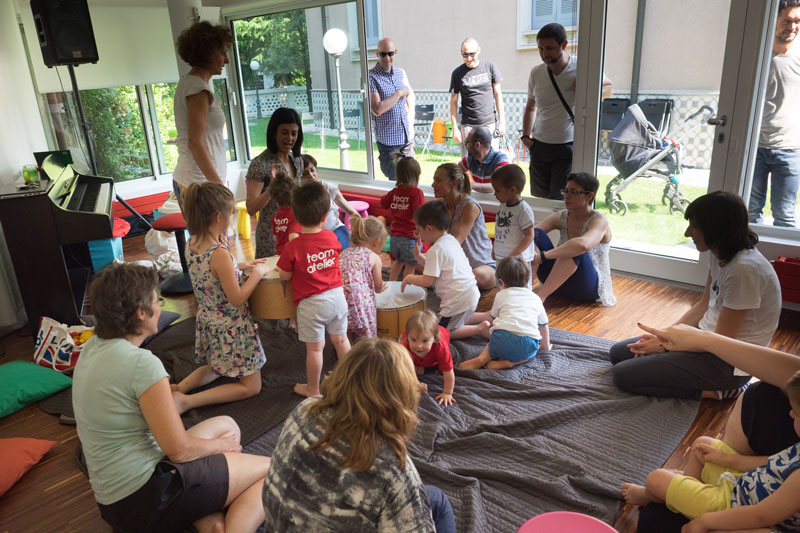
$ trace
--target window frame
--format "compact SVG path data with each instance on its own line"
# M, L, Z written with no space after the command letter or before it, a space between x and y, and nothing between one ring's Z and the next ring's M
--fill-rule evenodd
M538 0L517 0L517 50L538 50L537 39L539 28L533 28L531 23L532 21L533 5ZM570 46L578 46L578 30L580 22L580 0L576 0L578 3L578 8L576 12L576 25L564 26L567 33L567 39ZM561 0L553 0L555 5L560 5Z

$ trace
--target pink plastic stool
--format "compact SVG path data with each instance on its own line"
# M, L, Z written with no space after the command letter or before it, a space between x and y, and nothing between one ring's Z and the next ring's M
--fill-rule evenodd
M354 200L348 202L359 215L363 218L365 218L369 216L368 210L369 206L368 202ZM340 216L340 220L350 229L350 217L340 206L339 210Z
M615 529L607 524L593 517L579 513L563 511L558 511L540 514L530 519L519 528L518 533L616 533Z

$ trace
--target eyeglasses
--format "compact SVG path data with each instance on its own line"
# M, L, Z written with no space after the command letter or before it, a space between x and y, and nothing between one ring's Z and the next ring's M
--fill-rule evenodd
M396 51L391 51L387 52L378 52L380 57L387 57L385 56L393 57L396 53Z
M560 193L563 195L568 194L572 196L573 195L577 195L581 194L586 195L591 193L591 191L585 191L572 188L568 189L561 189Z
M472 57L476 56L478 54L477 50L476 52L462 52L461 55L463 58Z

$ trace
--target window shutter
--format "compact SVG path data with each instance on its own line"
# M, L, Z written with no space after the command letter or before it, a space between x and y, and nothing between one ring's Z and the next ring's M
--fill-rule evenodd
M365 27L367 46L370 47L376 47L379 39L378 8L377 7L377 0L365 0L364 4L365 6Z
M556 9L558 0L531 0L531 30L536 31L548 23L553 22L557 20L557 13Z
M559 23L566 27L575 26L577 25L577 16L578 0L560 0L560 8L558 11L558 15L556 19Z

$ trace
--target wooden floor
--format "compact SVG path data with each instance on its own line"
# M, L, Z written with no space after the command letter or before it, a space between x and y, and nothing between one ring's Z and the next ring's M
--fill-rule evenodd
M55 440L57 444L40 464L27 473L10 491L0 498L0 532L111 531L99 515L88 481L75 466L73 454L77 437L74 428L58 424L57 417L46 414L33 405L2 419L0 423L0 438L25 437ZM654 325L670 324L685 311L700 294L690 290L614 275L614 289L619 303L610 309L596 305L577 305L555 298L548 302L547 308L551 327L602 337L621 339L638 334L636 322ZM687 445L699 435L720 435L733 401L715 402L704 400L699 415L691 429L665 465L671 468L680 468L685 464ZM800 354L800 313L784 310L772 347ZM30 360L34 341L25 328L1 339L5 352L0 358L0 363L18 359ZM125 256L127 260L149 259L142 236L124 240ZM197 311L192 295L166 301L168 308L188 316ZM636 510L623 508L615 527L622 532L635 532ZM231 243L240 261L252 257L254 251L252 241L243 239Z

